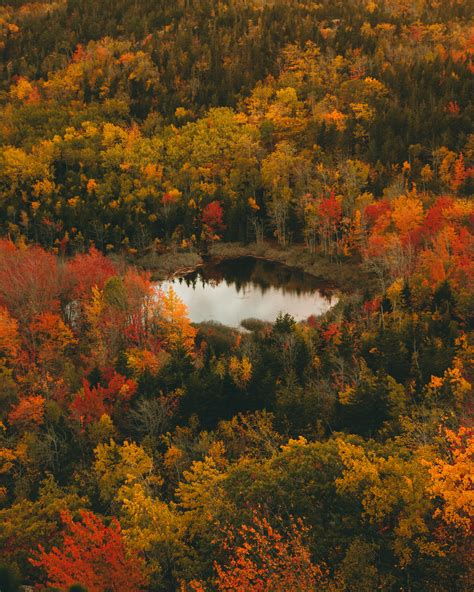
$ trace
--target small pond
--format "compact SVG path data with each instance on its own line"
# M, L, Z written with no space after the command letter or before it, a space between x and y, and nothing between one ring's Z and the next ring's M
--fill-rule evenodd
M197 323L205 321L216 321L231 327L239 327L242 320L250 318L273 322L280 312L290 314L297 320L303 320L312 315L321 315L337 303L337 297L318 279L299 270L273 262L249 257L222 261L216 264L207 264L188 274L161 283L161 287L165 290L171 285L177 294L188 307L191 321Z

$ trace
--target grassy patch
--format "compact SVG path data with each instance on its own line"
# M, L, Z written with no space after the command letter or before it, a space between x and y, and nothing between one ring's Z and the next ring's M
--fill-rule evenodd
M162 254L150 252L137 261L138 265L152 272L152 278L158 281L166 279L175 274L194 268L202 263L202 259L199 254L192 252L170 252Z

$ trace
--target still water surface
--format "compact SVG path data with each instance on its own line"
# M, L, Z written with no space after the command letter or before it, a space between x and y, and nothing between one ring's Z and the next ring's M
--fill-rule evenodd
M190 320L197 323L212 320L228 326L238 327L243 319L254 318L266 321L274 321L280 312L291 314L297 320L303 320L312 315L321 315L337 303L337 297L315 278L298 270L275 263L247 257L205 266L182 277L161 283L161 287L165 290L171 285L177 294L188 307Z

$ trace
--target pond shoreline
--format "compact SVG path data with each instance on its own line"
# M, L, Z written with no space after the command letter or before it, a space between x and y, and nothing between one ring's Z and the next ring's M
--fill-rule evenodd
M239 329L243 320L250 319L271 323L281 314L287 313L299 322L311 316L321 316L338 304L342 293L325 281L294 267L259 256L250 255L227 257L212 254L203 256L203 263L196 263L194 267L187 266L175 271L169 279L158 283L161 289L166 290L172 288L177 296L187 307L190 320L194 323L218 322L223 325Z
M208 253L203 256L197 253L170 253L158 254L152 253L136 261L139 266L151 272L152 278L158 281L168 280L192 273L208 264L214 265L229 260L233 260L247 257L280 265L299 270L318 279L329 288L340 291L346 294L364 290L372 290L375 286L374 278L364 270L359 262L355 260L342 261L332 261L320 254L311 254L302 245L295 245L284 250L269 243L243 245L239 243L218 243L211 246Z

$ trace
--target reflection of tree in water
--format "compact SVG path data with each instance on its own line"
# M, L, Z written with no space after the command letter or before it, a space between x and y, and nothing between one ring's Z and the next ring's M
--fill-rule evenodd
M184 276L178 278L179 284L185 283L189 287L195 289L198 284L204 286L208 285L212 286L216 286L220 284L225 278L223 276L219 278L212 277L207 277L207 275L203 274L202 270L198 270L189 273Z
M258 287L263 295L271 288L278 288L285 294L294 294L301 295L319 291L324 297L331 297L327 284L316 278L297 269L288 267L284 265L268 261L246 257L238 259L229 260L215 264L209 264L179 279L180 284L184 281L188 286L195 288L198 283L205 285L218 285L224 281L230 286L235 286L237 292L245 291L249 288Z

